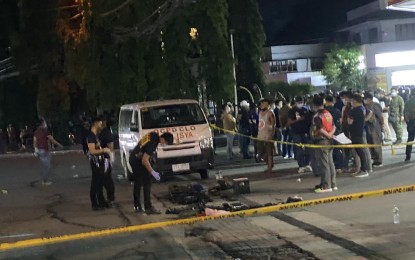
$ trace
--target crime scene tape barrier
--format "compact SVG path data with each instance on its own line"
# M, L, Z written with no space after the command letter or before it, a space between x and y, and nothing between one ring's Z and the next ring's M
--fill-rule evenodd
M227 133L231 133L231 134L248 138L252 140L258 141L262 141L275 143L282 144L297 146L303 148L315 148L313 149L320 148L364 148L387 147L391 147L392 155L396 154L394 153L394 147L413 145L415 144L415 142L409 142L397 144L339 144L325 145L321 145L306 143L305 144L301 143L288 142L284 141L270 140L266 140L260 139L256 137L245 135L237 132L224 129L217 126L213 124L210 124L210 128L218 130Z
M117 228L83 233L53 237L24 240L10 243L4 243L0 244L0 251L25 248L65 242L83 239L93 238L124 233L155 229L176 225L189 224L193 224L198 222L235 217L242 217L269 213L282 210L300 208L337 202L349 201L367 198L415 191L415 183L414 185L402 186L364 192L355 193L316 199L264 207L245 210L218 216L206 216L167 221Z

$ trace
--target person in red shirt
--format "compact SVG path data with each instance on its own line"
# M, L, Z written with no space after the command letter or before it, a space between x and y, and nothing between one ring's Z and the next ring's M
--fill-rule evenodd
M313 99L313 107L316 112L313 118L310 135L314 145L328 146L332 144L333 135L336 129L332 116L329 111L324 108L323 98L318 96ZM333 148L329 147L314 148L314 150L316 161L317 172L319 172L321 176L321 183L315 187L315 193L330 192L337 189L336 180L336 173L333 158Z
M60 143L55 140L48 130L47 125L45 120L41 120L39 126L36 130L34 134L33 142L33 146L35 151L35 155L40 159L42 166L42 172L41 176L43 185L49 185L53 183L50 180L51 162L50 164L51 158L50 149L52 144L60 147L64 147Z

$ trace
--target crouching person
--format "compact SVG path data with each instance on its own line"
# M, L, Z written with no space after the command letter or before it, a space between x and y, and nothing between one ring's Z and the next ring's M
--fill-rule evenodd
M323 102L323 98L319 97L315 97L313 100L313 109L316 113L312 120L311 137L314 144L324 146L331 145L334 133L336 129L332 115L324 107ZM318 148L313 148L311 152L315 153L317 172L321 173L321 183L315 187L315 193L330 192L333 190L337 190L336 181L336 173L333 158L333 148L329 147L320 147Z
M134 202L134 210L137 212L144 212L147 214L160 214L161 212L157 210L152 206L151 199L151 188L152 178L160 182L160 174L154 170L151 161L152 156L156 154L156 149L159 144L164 145L173 144L173 135L170 133L164 133L160 136L155 132L151 132L142 137L142 138L137 145L132 151L130 155L129 162L133 172L134 184L133 194ZM141 187L143 187L144 205L144 211L141 205L140 195L141 191Z

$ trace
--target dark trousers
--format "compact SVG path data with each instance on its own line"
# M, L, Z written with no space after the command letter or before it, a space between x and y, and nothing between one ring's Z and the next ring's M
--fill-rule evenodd
M407 142L413 142L415 138L415 119L413 122L412 120L407 123L408 138ZM412 145L407 145L406 148L406 158L411 158L412 149Z
M361 171L369 171L370 169L370 158L367 157L368 154L370 157L370 153L367 147L365 148L354 148L356 152L360 159L361 163ZM366 144L366 138L364 137L353 137L351 138L352 144ZM367 151L364 150L366 149Z
M105 173L103 177L103 185L106 191L108 201L114 201L115 197L115 189L114 182L112 176L112 168L110 165L109 168Z
M334 148L333 151L333 157L335 168L336 169L342 169L347 168L347 166L348 164L345 165L344 163L343 150L342 148ZM338 144L336 141L334 144Z
M282 146L280 142L283 141L283 137L282 132L280 128L278 128L276 129L276 133L275 135L277 143L276 145L277 149L276 151L277 155L282 155Z
M299 167L304 167L308 165L309 165L310 161L309 153L308 152L308 148L303 148L299 146L295 145L294 148L295 153L295 157L298 163ZM292 134L293 138L293 143L300 144L308 144L310 140L309 139L306 134Z
M92 207L97 207L97 206L101 207L105 206L106 202L103 193L103 178L105 169L105 165L103 161L100 161L98 165L94 162L91 159L90 166L91 164L92 174L90 190L90 198Z
M249 146L250 140L249 135L250 137L250 132L248 128L241 128L238 132L242 135L239 136L240 140L241 153L242 153L244 159L248 159L250 157L249 150Z
M151 184L152 182L150 173L142 166L136 168L134 169L133 167L134 181L134 187L133 191L134 203L134 207L141 208L141 203L140 199L141 187L143 187L144 203L144 209L148 209L152 208L151 199Z

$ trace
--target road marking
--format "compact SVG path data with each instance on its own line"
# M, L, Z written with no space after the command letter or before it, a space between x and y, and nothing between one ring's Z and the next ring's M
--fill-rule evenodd
M232 212L226 215L214 216L206 216L175 220L151 223L140 225L130 226L83 233L59 236L55 237L39 238L19 241L11 243L4 243L0 244L0 251L22 248L38 246L90 238L94 238L111 235L160 228L176 225L191 224L204 221L234 217L243 217L253 215L265 214L282 210L289 209L307 207L317 205L368 198L415 191L415 184L413 185L393 187L390 188L342 195L323 198L270 206L245 210L236 212Z
M23 237L34 236L35 234L28 233L24 233L22 234L11 235L5 236L0 236L0 239L9 238L16 238Z

